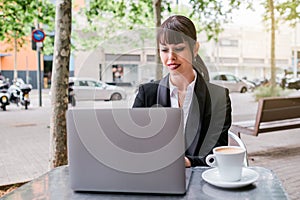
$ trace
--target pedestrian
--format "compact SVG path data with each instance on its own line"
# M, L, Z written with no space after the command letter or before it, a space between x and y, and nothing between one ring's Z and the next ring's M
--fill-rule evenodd
M281 86L283 90L285 89L287 82L287 75L288 73L286 69L284 70L284 74L281 80Z
M228 131L231 125L231 104L228 89L211 84L204 78L205 74L197 67L200 56L198 55L199 45L197 41L195 26L191 20L184 16L178 15L174 15L164 21L157 33L157 41L159 45L160 58L163 64L167 69L169 73L160 80L140 85L133 107L169 107L182 108L184 114L185 148L185 167L196 166L206 166L205 159L207 155L211 153L214 147L228 145Z

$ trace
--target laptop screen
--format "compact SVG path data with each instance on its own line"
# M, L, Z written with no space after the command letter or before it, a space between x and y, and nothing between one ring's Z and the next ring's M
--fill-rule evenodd
M71 182L75 190L142 192L175 193L180 193L185 192L184 141L183 132L183 121L182 110L178 108L128 108L106 109L97 109L88 108L84 109L70 109L67 114L68 141L69 153L69 163ZM98 181L104 178L107 178L113 181ZM174 181L178 182L179 186L175 186ZM168 184L167 188L163 184ZM150 184L149 180L154 182ZM129 187L128 181L131 183Z

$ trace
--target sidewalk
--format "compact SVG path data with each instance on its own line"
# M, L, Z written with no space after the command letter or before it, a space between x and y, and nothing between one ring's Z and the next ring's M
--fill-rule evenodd
M43 106L39 107L38 90L34 90L30 93L31 101L28 110L25 110L23 105L18 107L14 104L10 104L7 108L7 111L0 110L0 154L0 186L16 183L28 181L39 176L48 170L49 143L50 107L49 90L44 90L42 102Z
M262 134L257 137L241 134L242 139L246 145L248 153L249 166L261 166L272 170L282 182L283 185L291 200L296 200L300 199L300 171L298 166L300 162L300 140L299 129L291 129L293 130L280 131ZM240 95L238 94L231 94L233 114L233 121L254 120L256 115L257 104L251 96L251 94ZM290 96L300 96L300 91L290 94Z
M50 108L49 89L43 92L43 106L39 108L38 101L38 91L32 91L32 104L28 110L14 105L7 106L7 112L0 111L0 148L0 186L5 185L22 182L29 181L40 176L48 171L49 145ZM272 169L282 182L284 187L292 200L300 199L300 171L297 166L300 161L300 142L299 129L286 131L269 133L263 134L257 137L242 135L242 138L246 145L248 150L250 166L260 166ZM254 101L251 93L242 94L236 93L231 94L233 114L233 121L249 120L254 119L257 108L257 102ZM102 106L109 105L109 102L96 102L97 106ZM293 96L300 95L300 91L294 93Z

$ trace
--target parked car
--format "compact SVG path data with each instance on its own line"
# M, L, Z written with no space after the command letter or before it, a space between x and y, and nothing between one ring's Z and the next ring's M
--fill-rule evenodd
M244 93L248 91L253 91L253 90L255 87L255 85L249 81L243 80L234 75L230 73L224 72L221 72L217 73L213 73L210 75L211 79L210 82L217 85L228 88L230 92L237 92Z
M291 89L295 89L299 90L300 88L300 79L291 79L287 81L287 88Z
M85 100L118 100L125 99L126 97L126 93L124 89L120 87L116 86L109 85L101 81L95 80L97 79L88 78L84 78L70 77L69 80L69 102L75 105L75 99L76 101Z
M259 86L268 84L269 82L269 80L265 78L256 78L251 81L254 83L255 87L259 87Z

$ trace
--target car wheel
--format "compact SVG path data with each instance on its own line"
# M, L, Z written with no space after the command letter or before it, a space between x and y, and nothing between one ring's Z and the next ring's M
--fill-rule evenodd
M111 99L109 99L113 101L116 100L121 100L122 98L121 94L119 93L115 93L111 95Z
M247 92L247 88L245 87L243 87L240 92L243 93Z

